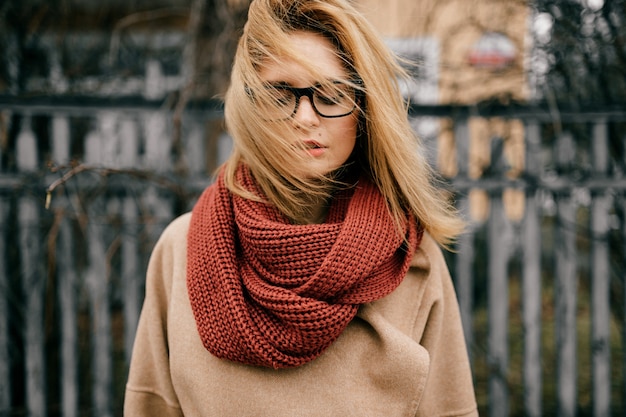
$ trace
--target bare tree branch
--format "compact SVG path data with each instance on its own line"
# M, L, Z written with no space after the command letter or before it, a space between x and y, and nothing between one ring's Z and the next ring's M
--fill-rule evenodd
M118 21L112 31L109 50L109 66L114 64L119 51L121 32L129 27L140 23L172 17L187 17L191 14L189 8L179 7L168 7L170 8L165 8L134 13L123 18Z

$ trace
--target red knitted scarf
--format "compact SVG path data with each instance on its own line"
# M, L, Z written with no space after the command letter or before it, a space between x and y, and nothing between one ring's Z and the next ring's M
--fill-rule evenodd
M188 239L187 283L189 296L198 331L205 348L215 356L247 364L278 368L298 366L315 359L337 338L355 316L360 304L377 300L392 292L403 280L422 235L412 218L405 224L406 242L398 236L384 199L376 187L368 181L361 180L354 189L339 192L334 198L325 224L293 225L276 209L267 204L252 201L230 194L220 176L216 183L206 189L193 210ZM249 171L243 168L238 171L238 181L249 190L261 194Z

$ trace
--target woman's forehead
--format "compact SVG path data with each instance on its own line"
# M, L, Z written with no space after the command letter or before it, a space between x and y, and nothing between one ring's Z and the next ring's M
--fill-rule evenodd
M289 35L290 43L289 47L299 56L302 62L286 55L279 55L265 58L259 69L259 75L264 81L273 82L285 82L291 84L306 83L318 78L331 79L344 78L347 73L336 49L330 41L322 35L311 32L294 32Z

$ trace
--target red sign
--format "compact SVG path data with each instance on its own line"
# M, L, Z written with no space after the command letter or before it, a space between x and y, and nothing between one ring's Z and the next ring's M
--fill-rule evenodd
M503 34L495 32L491 32L483 35L472 47L468 56L469 64L475 67L495 70L504 69L512 64L517 54L517 50L514 44L508 37Z

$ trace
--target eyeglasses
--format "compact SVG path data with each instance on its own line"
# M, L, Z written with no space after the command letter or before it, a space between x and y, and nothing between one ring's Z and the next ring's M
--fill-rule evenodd
M288 119L294 116L298 110L300 102L300 98L304 96L308 98L315 112L320 116L326 118L337 118L346 116L352 113L357 107L357 91L352 85L339 81L333 81L324 85L318 83L314 86L303 88L296 88L284 85L270 85L266 86L266 91L269 95L268 100L257 100L256 103L260 108L262 114L272 120L283 120Z

